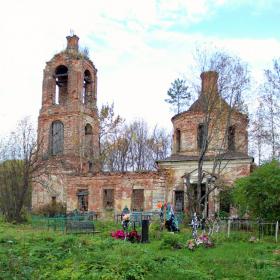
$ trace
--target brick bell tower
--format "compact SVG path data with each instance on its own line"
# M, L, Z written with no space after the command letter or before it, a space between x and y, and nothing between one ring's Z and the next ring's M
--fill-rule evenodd
M79 37L75 35L71 36L67 36L67 45L66 49L57 54L47 63L44 70L42 96L42 108L41 106L38 122L38 140L44 159L50 161L54 164L59 163L63 168L77 172L99 171L97 160L99 153L99 125L97 108L96 104L97 98L97 70L91 60L83 53L79 51L78 41Z

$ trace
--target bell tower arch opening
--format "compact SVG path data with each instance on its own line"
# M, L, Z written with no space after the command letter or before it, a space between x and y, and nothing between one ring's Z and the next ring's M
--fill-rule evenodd
M93 96L93 91L92 87L93 83L91 74L89 70L85 70L84 73L83 81L82 96L82 103L85 104L91 103L93 99L92 94Z
M53 104L56 105L60 105L65 104L67 98L68 86L68 68L64 65L60 65L56 68L54 76L56 85L55 89L55 92L53 100Z

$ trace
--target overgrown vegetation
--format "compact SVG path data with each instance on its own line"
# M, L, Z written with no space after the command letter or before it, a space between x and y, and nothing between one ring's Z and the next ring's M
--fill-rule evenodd
M33 214L36 214L48 217L53 217L57 215L65 215L66 213L66 205L65 203L57 202L52 202L47 204L46 204L42 206L34 211L33 210Z
M232 192L232 188L226 187L223 190L222 188L219 194L220 207L219 216L221 218L227 218L229 217L230 209L230 205L234 204L233 203Z
M6 220L10 222L21 222L24 218L24 210L30 208L31 196L31 183L37 179L40 173L40 170L44 169L44 165L39 154L39 145L36 140L34 129L29 120L26 118L20 121L15 131L10 133L9 137L1 142L0 147L0 210L3 214Z
M276 221L280 219L280 165L278 161L274 160L271 162L265 164L258 168L249 176L242 178L238 179L235 184L236 185L233 192L235 201L237 205L240 210L241 214L248 213L251 217L273 221Z
M28 225L20 225L0 224L0 279L86 279L120 280L124 279L131 280L154 279L242 279L279 279L280 275L280 245L273 243L265 242L249 243L248 238L239 233L228 239L224 236L216 236L214 248L208 249L202 247L192 252L185 248L179 249L180 245L185 245L191 234L188 230L184 229L178 234L173 234L158 231L158 227L153 226L150 233L151 242L147 244L132 243L121 240L116 240L110 237L110 232L116 229L116 224L97 222L96 226L102 233L94 235L64 235L48 231L36 231Z

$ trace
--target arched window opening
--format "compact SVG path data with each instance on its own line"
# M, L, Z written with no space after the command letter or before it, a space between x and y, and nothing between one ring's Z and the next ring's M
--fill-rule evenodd
M199 150L200 148L200 150L204 147L206 140L207 135L206 134L206 130L205 123L204 125L203 123L198 125L197 134L197 145Z
M230 151L234 151L235 149L235 128L234 126L230 126L228 129L228 150Z
M92 172L93 170L93 162L92 161L88 161L88 168L89 172Z
M56 204L57 200L56 196L52 196L51 199L51 204L54 205Z
M92 133L92 126L90 124L86 124L85 129L85 135L91 135Z
M93 135L92 126L90 124L86 124L85 129L85 143L84 152L85 156L92 156L92 133Z
M92 80L91 75L89 70L86 70L84 73L83 85L82 92L82 103L85 104L86 104L92 101Z
M63 154L64 146L64 127L62 122L60 121L55 121L51 124L50 133L50 154L52 155L56 155Z
M53 101L53 104L60 105L58 104L63 104L66 102L67 96L68 78L68 69L66 66L62 65L61 65L56 68L56 69L54 77L55 78L56 86L55 93Z
M178 129L177 129L175 134L176 140L175 139L176 143L175 141L176 145L176 152L180 152L181 148L181 131Z

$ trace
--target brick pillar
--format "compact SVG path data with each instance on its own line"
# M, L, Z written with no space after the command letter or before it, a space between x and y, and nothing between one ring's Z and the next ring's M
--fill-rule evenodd
M202 93L207 94L211 94L211 96L214 92L215 94L218 93L218 88L217 84L218 78L218 73L215 71L205 71L207 72L202 72L200 76L202 81Z
M66 49L70 51L74 51L78 52L79 47L78 45L79 37L75 35L71 36L68 36L66 37L67 41L67 47Z

